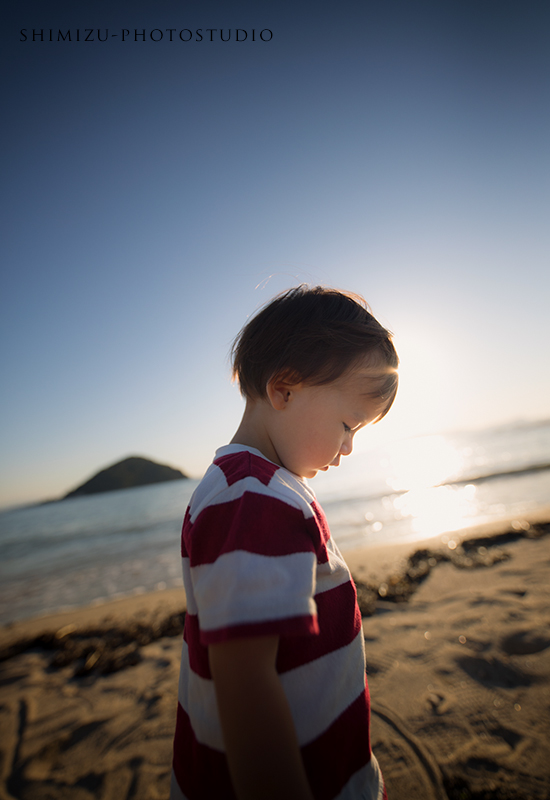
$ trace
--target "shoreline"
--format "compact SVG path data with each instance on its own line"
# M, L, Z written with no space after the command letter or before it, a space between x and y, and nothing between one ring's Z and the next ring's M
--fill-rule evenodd
M344 554L358 586L372 705L372 747L382 767L390 800L544 800L550 795L550 763L547 756L550 724L544 711L550 704L550 509L533 515L480 526L419 542L379 549L375 559L369 548ZM4 800L113 800L130 795L135 800L167 800L169 783L184 609L184 589L170 589L14 623L0 629L0 708L0 797Z
M545 523L550 519L550 504L521 515L511 515L495 520L437 534L433 536L408 542L357 548L342 552L344 558L353 576L359 579L375 582L389 574L396 573L403 569L408 558L416 552L424 549L449 551L449 542L455 542L458 548L464 541L481 537L496 538L507 529L523 530L525 526L534 526Z
M118 626L140 622L157 621L160 617L187 611L185 592L183 586L139 593L113 598L103 598L86 605L63 609L9 622L0 626L0 651L10 646L19 639L35 637L45 633L55 632L72 625L82 628L96 628L108 627L114 620ZM408 542L369 546L351 549L342 553L355 582L377 585L389 577L403 574L406 570L408 559L421 551L449 552L449 541L459 548L464 541L481 537L496 538L508 529L520 532L529 527L546 523L550 518L550 505L519 516L512 516Z

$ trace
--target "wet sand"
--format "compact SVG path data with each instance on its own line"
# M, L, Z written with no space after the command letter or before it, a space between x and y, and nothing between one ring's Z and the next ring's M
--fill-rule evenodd
M410 558L412 546L353 552L345 555L357 583L363 618L372 706L372 746L383 768L390 800L474 800L546 800L550 793L550 544L550 513L460 533L470 543L461 547L458 536L450 537L451 546L429 543ZM134 597L0 628L0 800L167 800L172 740L175 718L181 635L185 603L182 589Z

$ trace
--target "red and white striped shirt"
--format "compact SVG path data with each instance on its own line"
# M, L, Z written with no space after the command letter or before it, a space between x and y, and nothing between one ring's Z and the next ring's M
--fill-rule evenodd
M363 633L355 589L348 569L330 534L325 516L308 484L290 472L264 458L258 450L240 445L229 445L218 450L215 459L194 494L185 515L182 534L183 575L187 601L174 750L171 800L233 800L235 796L229 774L208 659L208 645L236 638L275 634L280 636L276 667L292 713L308 779L316 800L381 800L385 795L381 774L369 746L370 703L366 681Z

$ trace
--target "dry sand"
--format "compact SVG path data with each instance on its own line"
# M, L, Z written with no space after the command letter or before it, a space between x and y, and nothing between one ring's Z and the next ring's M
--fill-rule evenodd
M403 550L351 552L348 558L365 612L364 628L372 703L372 744L384 771L390 800L474 800L545 800L550 797L550 546L549 525L540 518L522 526L462 532L462 536L498 535L463 552L446 550L455 563L428 552L405 564ZM180 590L151 594L1 628L0 648L6 658L0 665L0 800L163 800L167 799L178 680L183 594ZM383 598L362 584L381 586Z

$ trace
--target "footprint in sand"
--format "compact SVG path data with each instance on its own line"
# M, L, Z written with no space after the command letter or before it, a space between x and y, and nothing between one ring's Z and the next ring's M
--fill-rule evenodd
M523 629L510 634L502 639L500 643L500 647L507 655L527 655L541 652L550 646L550 638L546 631L534 629L534 630Z
M496 686L506 688L513 688L523 686L530 686L537 678L523 671L504 663L495 657L488 659L478 657L462 656L456 659L456 663L473 679L485 685Z

